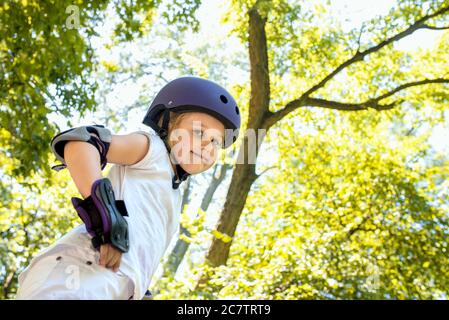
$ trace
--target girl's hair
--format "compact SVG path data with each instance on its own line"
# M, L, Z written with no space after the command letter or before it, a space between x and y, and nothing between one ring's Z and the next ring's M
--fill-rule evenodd
M187 113L180 113L170 112L170 118L168 126L168 133L166 138L165 139L166 142L169 143L169 138L171 134L171 132L175 129L178 124L186 114ZM163 118L162 116L159 120L158 125L161 126L162 124Z
M186 114L187 113L172 113L170 117L170 119L168 129L168 137L170 137L171 132L176 128L179 123Z

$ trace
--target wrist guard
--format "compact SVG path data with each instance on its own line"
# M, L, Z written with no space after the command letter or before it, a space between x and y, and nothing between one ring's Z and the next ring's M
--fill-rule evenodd
M122 252L127 252L129 248L128 224L124 216L128 216L124 201L122 200L115 200L112 184L108 178L98 179L93 183L90 196L83 200L72 196L72 203L78 214L85 224L88 232L92 237L92 244L95 249L99 249L100 245L110 243Z

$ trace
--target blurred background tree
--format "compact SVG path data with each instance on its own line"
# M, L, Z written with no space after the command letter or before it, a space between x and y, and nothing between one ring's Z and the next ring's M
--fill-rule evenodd
M244 136L214 169L192 178L185 190L181 234L171 246L151 286L158 299L185 298L339 299L344 298L447 298L447 262L448 154L435 149L431 141L436 128L447 127L449 35L449 3L445 1L390 1L387 11L346 28L332 10L335 1L235 0L216 5L209 1L108 1L81 2L5 1L0 8L0 106L1 136L0 279L2 298L14 298L18 275L34 255L79 222L68 199L77 192L67 173L52 174L49 141L56 132L84 121L103 123L117 133L134 129L160 86L173 78L187 74L202 76L223 84L238 98L244 122L243 128L268 129L255 165L235 165L236 156L246 148ZM434 46L403 51L397 44L423 31L440 34ZM216 26L221 17L226 33ZM122 101L125 94L133 98Z

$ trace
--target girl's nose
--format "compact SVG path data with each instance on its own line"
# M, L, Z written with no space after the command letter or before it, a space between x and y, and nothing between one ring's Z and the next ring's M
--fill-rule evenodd
M209 143L213 143L212 142L209 138L203 138L201 142L202 147L206 147Z

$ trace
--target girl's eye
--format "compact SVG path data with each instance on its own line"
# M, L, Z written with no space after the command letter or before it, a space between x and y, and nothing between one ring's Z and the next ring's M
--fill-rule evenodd
M212 142L214 145L215 146L218 148L222 146L221 142L218 140L213 139L213 142Z

